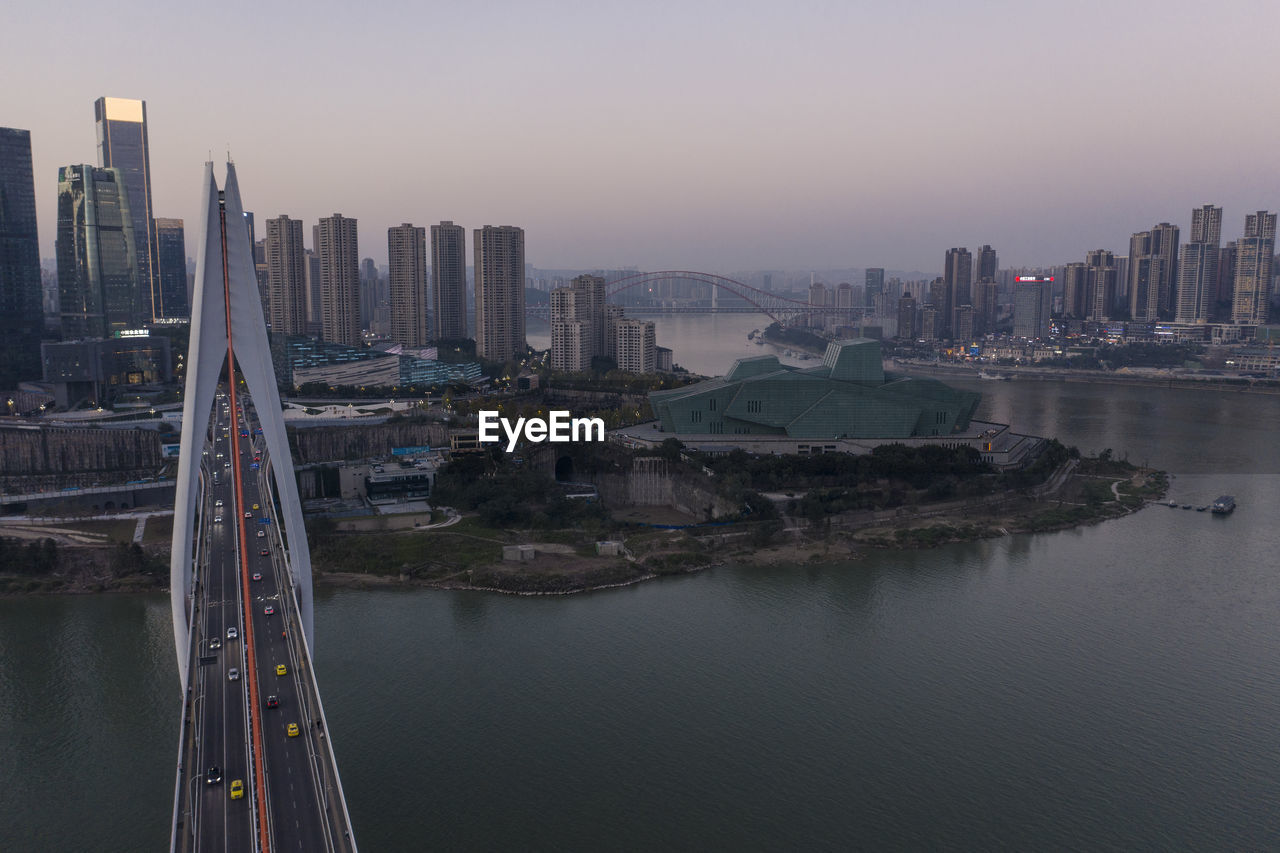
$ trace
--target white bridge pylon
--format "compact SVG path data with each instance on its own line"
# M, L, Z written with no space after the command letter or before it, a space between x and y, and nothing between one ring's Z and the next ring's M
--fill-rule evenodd
M177 659L182 689L187 688L191 626L189 622L197 568L193 560L196 509L200 501L199 473L219 379L228 351L226 303L229 289L231 335L237 369L253 401L267 447L269 465L280 504L280 518L288 544L287 566L299 605L307 645L314 650L311 566L301 510L262 309L234 165L227 163L225 189L220 195L215 181L212 161L205 164L203 195L203 219L199 240L185 384L180 456L177 475L171 561L171 600Z

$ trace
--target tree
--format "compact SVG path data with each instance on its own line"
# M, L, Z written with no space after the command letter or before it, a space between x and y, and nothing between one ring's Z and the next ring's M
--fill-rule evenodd
M684 443L673 437L664 440L658 447L658 455L668 461L679 461L681 453L684 448Z

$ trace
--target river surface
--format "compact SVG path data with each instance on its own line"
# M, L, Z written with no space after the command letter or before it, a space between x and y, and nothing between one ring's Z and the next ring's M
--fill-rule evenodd
M433 591L322 593L316 600L316 666L357 839L364 850L1280 849L1280 524L1280 398L1227 392L1035 381L957 382L985 393L979 416L1172 471L1171 498L1198 505L1232 492L1240 506L1229 518L1159 506L1099 526L836 562L716 570L583 595L545 598ZM169 842L179 700L166 597L100 596L0 601L0 851L160 850ZM761 351L744 339L764 318L704 315L659 325L658 339L694 370L720 373L732 358ZM725 334L719 368L692 356Z

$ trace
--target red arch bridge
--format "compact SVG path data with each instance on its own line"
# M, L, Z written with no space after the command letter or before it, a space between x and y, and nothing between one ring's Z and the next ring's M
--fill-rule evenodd
M710 285L710 300L695 301L670 295L654 295L648 304L637 303L626 306L640 312L669 311L673 313L734 312L759 312L784 325L796 325L814 317L841 316L852 322L861 319L866 311L862 306L815 305L760 289L728 277L712 273L684 270L665 270L632 274L607 282L606 293L610 302L620 302L619 295L637 288L647 289L651 292L667 289L673 294L677 282L689 282ZM549 317L550 305L527 306L526 313L533 316ZM725 295L734 297L722 305L721 297Z

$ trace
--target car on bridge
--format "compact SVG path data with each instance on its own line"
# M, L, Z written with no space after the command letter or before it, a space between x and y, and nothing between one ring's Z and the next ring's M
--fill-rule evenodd
M257 536L260 538L264 538L266 533L262 530L260 528L257 532Z
M264 608L264 615L269 616L274 614L274 607L269 605Z
M228 673L228 678L231 682L239 679L240 675L238 668L231 668Z
M236 639L238 636L238 632L236 627L232 626L227 629L226 636L228 640Z
M276 668L276 672L277 676L282 676L287 675L287 668L285 664L277 664Z
M297 722L290 722L287 727L287 737L297 737L299 734L299 728Z
M220 638L214 636L209 642L209 649L214 650L221 648L221 642Z
M265 549L260 550L260 556L265 557L269 556L269 550Z
M253 573L251 576L251 580L256 582L262 580L262 573Z
M241 799L244 795L244 785L243 780L237 779L230 784L229 795L231 799Z
M250 511L245 511L244 516L244 518L252 518L252 512Z
M215 524L216 523L220 523L223 521L223 517L221 515L217 515L214 519Z
M220 783L222 780L222 773L220 768L216 765L209 768L206 774L206 783L210 785Z
M260 505L258 503L254 503L252 506L252 510L256 511L260 509Z
M279 707L279 702L278 697L272 695L267 697L266 703L266 707L273 709Z

